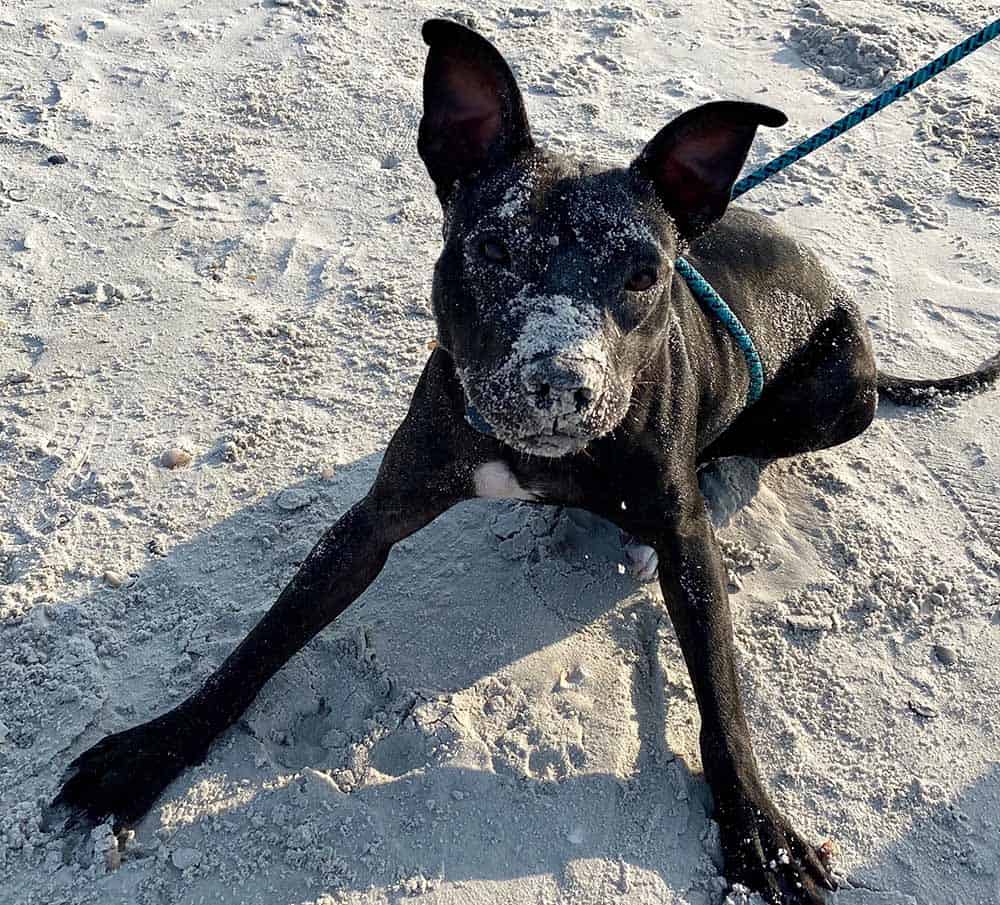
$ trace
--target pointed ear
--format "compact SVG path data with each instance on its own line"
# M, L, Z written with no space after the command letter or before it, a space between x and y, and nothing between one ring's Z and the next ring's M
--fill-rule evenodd
M757 104L725 101L705 104L682 114L669 123L649 142L633 165L633 170L652 181L662 201L677 223L682 235L693 236L721 217L730 202L732 188L742 167L758 126L778 127L787 123L787 117L777 109Z
M522 97L510 68L492 44L476 33L454 22L443 20L429 20L423 26L422 35L429 48L424 74L423 89L424 110L418 132L418 150L436 187L439 198L444 201L457 180L487 166L496 165L531 147L532 141Z

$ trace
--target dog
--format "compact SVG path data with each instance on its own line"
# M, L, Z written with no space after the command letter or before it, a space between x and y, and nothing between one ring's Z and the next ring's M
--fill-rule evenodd
M46 825L68 830L113 819L116 830L135 824L181 771L202 761L215 738L237 720L272 675L355 600L378 575L392 547L455 504L472 497L503 498L584 508L612 522L646 548L647 574L655 570L687 664L701 715L700 747L720 832L726 877L782 905L817 905L835 884L827 861L774 806L757 769L737 683L732 624L720 554L698 485L699 466L730 455L770 460L837 445L858 436L874 418L879 392L902 404L985 386L1000 376L1000 354L973 373L937 381L908 380L879 373L860 312L812 254L756 213L729 207L731 191L758 128L784 125L785 115L762 104L715 101L685 112L661 129L628 168L605 168L547 152L534 143L520 90L507 63L489 41L455 22L430 20L422 27L428 50L417 146L443 208L443 249L435 267L432 299L438 339L368 494L324 534L270 610L205 683L180 705L149 722L107 737L72 761L46 814ZM698 301L674 265L682 253L725 299L756 344L765 382L759 399L750 398L748 361L730 330Z

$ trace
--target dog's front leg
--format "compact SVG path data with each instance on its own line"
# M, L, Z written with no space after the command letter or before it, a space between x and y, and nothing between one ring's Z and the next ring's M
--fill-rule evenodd
M689 671L701 715L701 750L706 777L712 789L728 881L742 883L781 905L818 905L824 901L819 888L833 888L832 878L812 847L798 836L770 800L757 770L737 680L732 624L720 552L693 474L690 481L671 491L667 530L644 532L656 536L661 589Z
M184 769L202 761L214 739L237 720L270 677L365 590L382 569L392 545L422 527L464 496L469 478L451 442L457 432L422 379L409 414L391 442L371 491L324 534L271 608L232 653L194 694L170 711L146 723L107 737L75 759L68 769L61 790L46 812L46 827L84 830L113 816L116 829L136 823L165 789Z

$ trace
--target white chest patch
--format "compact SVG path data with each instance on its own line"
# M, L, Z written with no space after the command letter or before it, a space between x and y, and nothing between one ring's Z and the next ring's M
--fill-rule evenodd
M517 479L506 465L499 461L486 462L477 468L474 474L474 486L477 497L495 499L513 499L529 501L535 501L539 499L538 495L520 485Z

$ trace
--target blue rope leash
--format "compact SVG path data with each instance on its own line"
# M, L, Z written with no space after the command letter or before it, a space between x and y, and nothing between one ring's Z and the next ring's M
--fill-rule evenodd
M863 105L774 159L735 184L731 198L736 198L860 123L923 84L1000 34L1000 18ZM763 389L763 365L752 339L734 312L695 268L683 258L678 258L675 263L678 271L686 280L694 295L713 313L719 318L733 336L746 361L750 378L747 406L759 399Z
M907 78L899 82L863 105L774 159L735 184L732 195L734 199L860 123L912 91L949 67L1000 35L1000 18L935 59Z

